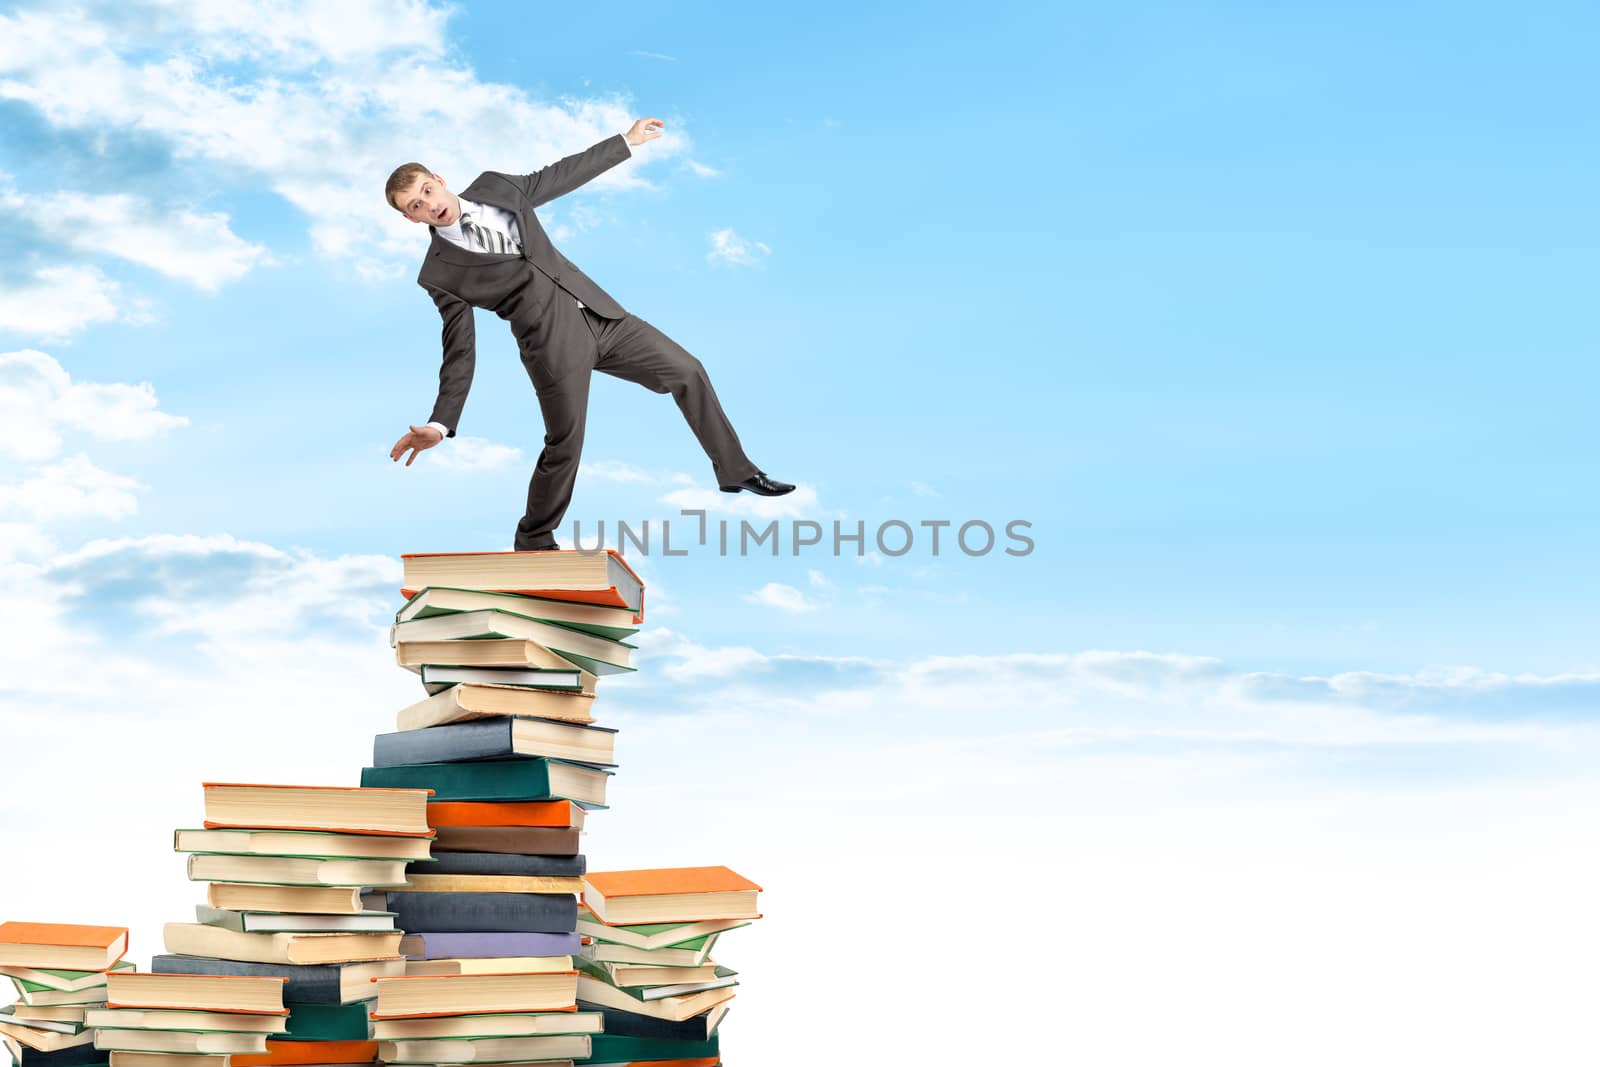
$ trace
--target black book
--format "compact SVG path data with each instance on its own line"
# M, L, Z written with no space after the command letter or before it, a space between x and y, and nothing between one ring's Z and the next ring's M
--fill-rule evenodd
M714 1035L728 1009L726 1002L682 1021L671 1021L586 1002L577 1000L578 1011L595 1011L603 1014L603 1033L640 1038L654 1038L703 1042Z
M514 876L580 876L586 873L586 859L584 855L522 855L486 852L447 852L435 854L434 860L409 863L406 868L406 874L472 874Z
M541 756L563 759L597 767L612 767L614 728L537 718L499 717L382 734L374 738L373 767L390 767L420 764L506 759Z
M22 1063L28 1067L90 1067L90 1065L104 1065L109 1063L109 1055L107 1051L98 1049L91 1043L49 1052L42 1052L24 1046L22 1054Z
M392 891L386 894L389 910L396 913L396 926L402 930L444 933L461 932L532 932L563 933L576 932L577 898L569 894L495 893L466 892L450 893Z

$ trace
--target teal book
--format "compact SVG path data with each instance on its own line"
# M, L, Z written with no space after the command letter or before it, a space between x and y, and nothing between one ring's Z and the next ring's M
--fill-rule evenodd
M370 1041L370 1003L358 1003L348 1004L317 1004L285 1003L288 1009L287 1032L277 1039L289 1041Z
M428 763L364 768L360 779L363 787L433 789L433 801L514 802L549 799L566 799L586 809L606 808L606 783L612 772L569 761L536 757L460 763Z
M719 1056L719 1035L714 1034L707 1040L683 1040L664 1038L647 1038L603 1033L591 1036L591 1053L588 1059L573 1061L577 1063L603 1063L711 1058Z

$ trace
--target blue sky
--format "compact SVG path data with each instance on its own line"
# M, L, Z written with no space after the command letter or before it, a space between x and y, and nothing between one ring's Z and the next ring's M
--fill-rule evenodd
M1401 1019L1376 994L1356 1012L1395 1043L1453 1016L1452 979L1449 916L1418 919L1442 886L1465 918L1501 907L1600 947L1587 905L1600 874L1558 843L1593 834L1596 544L1592 189L1593 14L1576 5L1283 8L1260 5L821 6L736 13L714 6L237 3L0 6L0 201L8 218L0 290L0 567L18 616L0 709L8 741L57 754L9 770L22 790L128 774L129 751L159 768L122 858L150 887L131 905L151 944L184 888L155 841L193 810L202 776L352 780L367 738L413 693L382 642L403 551L507 549L543 431L505 324L480 314L478 375L457 437L403 470L386 460L393 440L430 411L439 355L437 313L414 279L425 237L380 200L389 168L420 158L459 189L482 169L529 171L655 114L668 135L540 215L561 249L612 294L702 358L753 459L801 491L775 503L724 496L670 400L598 375L573 518L661 522L695 506L731 522L1029 521L1032 554L869 556L637 559L651 590L638 673L601 695L639 747L596 865L692 858L744 867L790 893L787 923L750 936L756 958L799 988L804 946L828 934L828 880L780 846L795 839L889 880L927 884L939 870L939 829L992 788L1017 816L992 842L1018 877L1059 885L1069 868L1098 923L1060 929L1070 988L1109 999L1077 1051L1106 1062L1155 1062L1163 1045L1118 1045L1118 933L1168 949L1173 976L1207 961L1276 1007L1288 1042L1306 1010L1260 977L1287 968L1330 998L1364 974L1364 949L1395 952L1394 992L1435 991ZM1559 1051L1569 1018L1504 988L1505 1013L1455 1031L1457 1063L1516 1050L1536 1022ZM1317 934L1336 966L1301 974L1262 915L1292 899L1342 917ZM90 790L64 810L0 815L9 853L53 841L104 802ZM821 838L800 797L828 785L864 797L849 845ZM1510 923L1485 935L1496 967L1547 974L1546 1004L1562 1003L1564 964L1517 946ZM783 1001L751 977L746 1041L778 1029ZM1229 957L1183 910L1231 920L1242 938ZM1538 918L1515 869L1565 888ZM236 730L265 717L283 724L274 744L241 744ZM1284 1046L1265 1034L1232 1062L1270 1062ZM1171 1040L1190 1051L1212 1025L1197 1016ZM1193 887L1182 904L1143 896L1153 884ZM17 908L91 904L38 890ZM1150 992L1176 1012L1192 990Z

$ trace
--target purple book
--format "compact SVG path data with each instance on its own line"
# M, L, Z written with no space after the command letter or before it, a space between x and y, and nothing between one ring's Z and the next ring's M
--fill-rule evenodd
M453 932L449 933L407 933L401 944L401 951L408 959L487 958L575 955L579 952L580 938L577 933L499 932Z

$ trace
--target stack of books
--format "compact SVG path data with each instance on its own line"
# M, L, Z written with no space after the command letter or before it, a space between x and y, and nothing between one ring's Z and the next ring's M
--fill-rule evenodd
M601 1017L576 1010L577 900L586 866L579 842L587 811L606 807L606 782L615 769L614 730L595 724L596 680L630 669L628 638L642 620L643 585L616 553L544 552L404 556L406 595L392 632L398 665L417 674L425 698L399 712L396 731L375 737L372 765L362 772L363 786L431 789L428 818L436 832L431 865L408 868L409 887L385 895L405 932L406 976L381 980L374 1030L385 1062L445 1064L587 1058Z
M408 865L426 863L431 854L425 790L206 783L204 827L176 831L174 849L187 854L190 880L209 883L194 923L169 923L164 930L166 953L152 960L152 975L128 984L140 994L123 1005L114 999L108 1010L136 1013L116 1018L118 1036L101 1042L114 1050L110 1067L188 1067L263 1067L373 1063L377 1053L368 1015L377 977L403 975L402 930L371 890L405 885ZM202 1053L223 1058L207 1065L195 1058Z
M579 953L578 1007L602 1013L605 1034L594 1041L593 1062L657 1062L666 1060L706 1067L719 1062L718 1028L735 995L736 972L717 963L711 954L722 934L758 919L758 885L724 866L597 872L587 874L578 927L586 942Z
M108 975L131 971L133 964L122 962L128 946L128 930L124 927L22 922L0 923L0 975L14 991L13 997L0 997L7 1005L0 1009L0 1063L25 1064L29 1067L84 1067L108 1064L107 1055L96 1047L91 1014L106 1004Z

